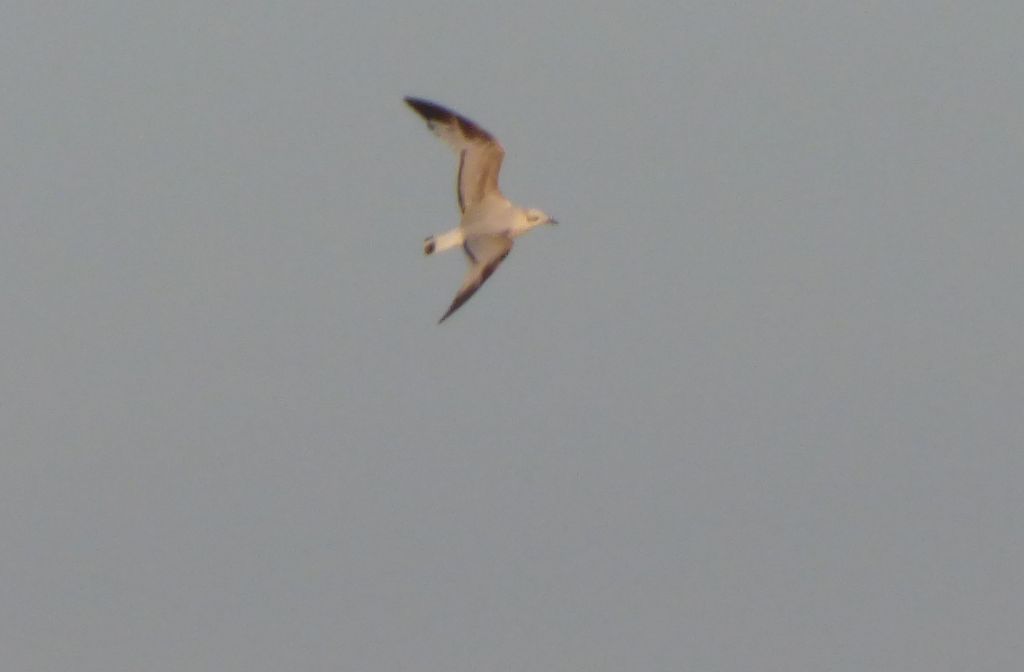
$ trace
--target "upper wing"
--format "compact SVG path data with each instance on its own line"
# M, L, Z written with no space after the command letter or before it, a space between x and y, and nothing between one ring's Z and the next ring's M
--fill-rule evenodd
M454 149L459 157L457 180L457 195L460 211L464 211L479 201L489 192L499 192L498 177L505 150L494 137L473 122L437 104L421 99L406 97L404 101L425 119L430 130Z
M469 268L461 286L448 310L441 318L438 323L440 324L465 303L493 273L509 253L512 248L512 240L504 235L492 235L475 238L467 241L462 245L470 263Z

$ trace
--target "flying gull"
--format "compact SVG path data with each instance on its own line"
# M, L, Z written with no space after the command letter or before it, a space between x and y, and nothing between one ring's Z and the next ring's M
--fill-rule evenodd
M439 325L465 303L493 273L510 252L515 238L542 224L557 224L555 220L540 210L523 208L512 204L499 190L498 177L505 150L492 135L473 122L439 105L422 99L406 97L405 102L424 118L429 129L452 148L459 157L456 185L456 194L461 216L459 226L447 232L426 238L423 251L428 255L461 245L467 257L469 268L455 297L447 311L439 320Z

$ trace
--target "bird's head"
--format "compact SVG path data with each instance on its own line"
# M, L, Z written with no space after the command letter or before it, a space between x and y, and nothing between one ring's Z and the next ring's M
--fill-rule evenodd
M531 227L547 224L553 225L559 223L555 219L542 211L537 209L528 209L526 212L527 221Z

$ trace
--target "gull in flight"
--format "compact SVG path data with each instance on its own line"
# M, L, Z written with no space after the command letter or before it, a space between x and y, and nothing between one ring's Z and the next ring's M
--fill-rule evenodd
M512 204L499 190L498 177L505 150L492 135L471 121L439 105L422 99L406 97L404 101L426 120L428 128L454 150L459 158L456 185L456 194L461 216L459 226L447 232L426 238L423 251L428 255L461 245L469 263L469 268L453 301L438 323L442 322L463 305L493 273L510 252L515 238L540 225L558 222L540 210L523 208Z

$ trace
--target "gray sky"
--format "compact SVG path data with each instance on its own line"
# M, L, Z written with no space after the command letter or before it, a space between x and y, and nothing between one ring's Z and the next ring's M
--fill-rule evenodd
M1024 655L1024 265L1024 5L1018 2L670 3L480 3L182 2L7 3L0 25L0 208L0 654L8 670L613 670L1013 670ZM456 108L496 134L507 148L502 187L513 200L549 211L563 223L525 236L493 279L445 325L436 326L465 269L457 251L424 259L420 241L455 224L454 158L400 99L418 94Z

